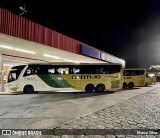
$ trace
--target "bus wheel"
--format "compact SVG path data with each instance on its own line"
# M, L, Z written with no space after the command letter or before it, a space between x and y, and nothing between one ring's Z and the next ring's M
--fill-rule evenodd
M95 89L93 84L87 84L85 87L85 91L88 92L93 92L94 90Z
M105 88L104 84L98 84L95 89L96 92L104 92Z
M148 85L147 81L144 86L147 86Z
M133 82L129 82L131 83L128 83L128 88L132 89L134 86Z
M26 85L23 90L24 93L33 93L34 91L34 89L32 85Z
M123 83L123 89L126 89L127 87L127 83Z

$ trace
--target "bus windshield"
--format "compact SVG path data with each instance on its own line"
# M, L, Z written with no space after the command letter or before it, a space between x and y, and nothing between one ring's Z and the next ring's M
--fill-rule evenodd
M17 66L13 67L9 73L8 78L8 82L11 82L17 80L19 76L23 69L24 69L25 65L20 65L22 66Z

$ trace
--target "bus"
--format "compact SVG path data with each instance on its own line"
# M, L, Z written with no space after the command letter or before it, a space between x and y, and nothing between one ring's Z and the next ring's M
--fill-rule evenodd
M32 93L36 91L56 91L54 92L77 91L93 92L114 91L120 89L122 89L122 82L121 78L122 76L122 65L120 64L97 63L78 63L80 64L65 62L52 62L50 63L30 63L21 65L13 66L10 72L9 71L7 86L9 92L15 92Z
M153 73L146 72L145 86L151 85L155 85L156 83L156 75L157 74Z
M123 82L123 87L124 89L129 88L144 86L145 86L146 70L145 68L123 68L123 76L122 80Z

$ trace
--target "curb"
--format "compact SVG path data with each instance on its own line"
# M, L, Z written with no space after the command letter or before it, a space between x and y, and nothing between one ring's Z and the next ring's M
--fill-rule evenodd
M8 92L4 91L6 92L0 92L0 95L17 95L19 93L14 93Z

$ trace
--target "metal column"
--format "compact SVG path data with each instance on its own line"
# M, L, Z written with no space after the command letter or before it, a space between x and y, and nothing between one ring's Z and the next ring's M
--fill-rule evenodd
M0 52L0 68L1 82L1 92L4 92L5 91L4 86L4 76L3 65L2 54Z

